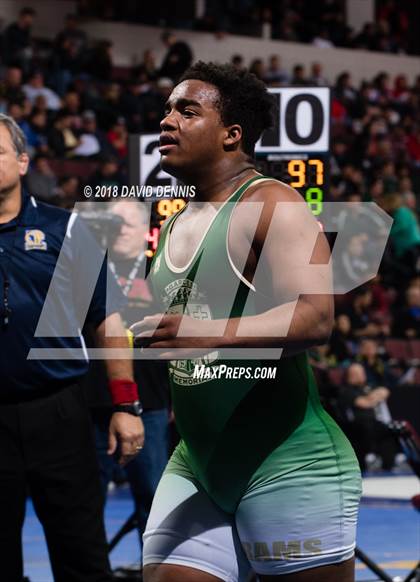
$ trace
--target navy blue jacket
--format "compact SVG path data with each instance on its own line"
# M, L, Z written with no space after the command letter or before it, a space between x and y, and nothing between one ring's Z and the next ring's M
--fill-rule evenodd
M81 330L86 322L96 327L109 315L119 310L124 304L124 298L114 277L107 267L103 252L80 217L67 211L36 201L33 197L23 194L21 211L15 219L8 223L0 225L0 403L20 393L24 399L36 392L50 391L78 380L88 370L88 359Z

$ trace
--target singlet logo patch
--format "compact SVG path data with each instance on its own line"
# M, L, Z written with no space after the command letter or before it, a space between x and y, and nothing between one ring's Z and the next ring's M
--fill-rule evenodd
M165 294L162 298L168 313L176 314L180 314L184 313L189 316L196 319L212 319L212 315L210 307L205 301L204 295L200 292L196 283L187 279L178 279L173 281L165 287ZM214 351L201 357L183 360L171 360L168 365L171 377L174 383L180 386L190 387L202 384L212 379L207 377L194 377L194 370L196 365L201 366L209 366L215 363L219 356L219 351ZM198 302L193 303L188 302L192 299Z
M37 229L25 230L24 245L25 251L34 250L47 250L46 236L44 232Z

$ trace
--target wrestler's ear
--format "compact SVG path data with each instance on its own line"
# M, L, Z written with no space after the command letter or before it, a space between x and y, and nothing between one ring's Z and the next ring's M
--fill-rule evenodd
M225 127L225 135L223 143L226 150L236 149L239 145L242 139L243 131L242 133L242 128L239 124L235 124L230 126Z

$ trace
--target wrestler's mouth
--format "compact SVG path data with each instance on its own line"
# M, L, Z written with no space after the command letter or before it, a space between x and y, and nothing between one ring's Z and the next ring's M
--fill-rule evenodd
M168 153L170 151L174 148L177 147L177 144L168 144L159 147L159 152L162 154Z
M172 135L168 134L161 134L159 140L160 147L159 148L159 152L163 154L178 146L178 141Z

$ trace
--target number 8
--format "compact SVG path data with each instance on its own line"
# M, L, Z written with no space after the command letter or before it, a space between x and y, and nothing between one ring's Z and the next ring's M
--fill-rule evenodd
M305 197L309 207L314 215L317 216L322 213L323 207L323 191L319 188L313 187L306 190Z

